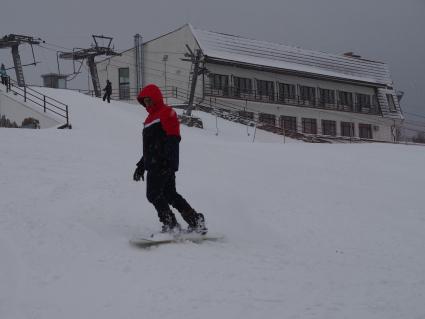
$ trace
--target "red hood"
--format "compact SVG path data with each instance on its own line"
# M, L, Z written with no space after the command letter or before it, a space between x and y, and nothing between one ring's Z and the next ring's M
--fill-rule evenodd
M160 89L154 84L150 84L146 86L140 91L140 92L137 98L138 102L144 106L143 102L143 98L148 97L152 98L153 104L151 107L146 107L146 111L147 110L149 114L154 113L158 111L163 107L165 106L163 99L163 97Z

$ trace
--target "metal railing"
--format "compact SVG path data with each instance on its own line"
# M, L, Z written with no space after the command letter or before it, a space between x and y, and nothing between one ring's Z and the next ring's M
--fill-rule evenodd
M12 92L16 95L21 96L26 103L31 102L37 106L42 108L45 113L51 112L66 120L66 124L60 127L61 128L70 127L69 118L69 109L68 105L46 95L26 86L20 87L17 82L13 80L8 77L8 82L6 86L6 92Z
M375 115L382 115L379 106L375 105L362 105L358 103L352 103L352 105L345 105L338 101L331 101L318 97L305 97L293 94L289 95L282 94L278 92L263 93L256 90L249 90L232 87L215 88L211 86L205 86L205 95L209 96L220 97L249 101L297 106L339 111Z
M160 88L164 98L174 98L183 100L187 100L189 97L189 91L177 87L171 86L161 87ZM123 100L121 101L135 100L141 90L137 88L130 88L124 91L118 88L119 89L112 89L111 99L114 100ZM95 97L95 93L94 90L87 90L77 89L76 91L90 96ZM103 91L102 98L104 94Z
M236 102L230 100L217 99L220 97L231 97L228 95L207 95L205 96L195 95L195 109L209 113L213 115L227 120L245 125L250 126L277 134L309 142L315 142L328 143L333 140L354 142L359 141L374 141L366 138L355 137L353 133L342 136L336 136L336 134L328 133L327 130L316 124L316 129L312 131L307 129L301 121L298 121L294 124L285 122L283 115L279 117L272 114L268 114L252 110L242 107ZM172 107L181 108L186 108L190 93L189 90L178 87L170 87L160 88L164 98L174 98L182 101L182 105L175 105ZM128 100L135 99L140 90L135 88L130 91L132 94ZM116 89L111 96L115 99L120 100ZM88 91L78 90L89 95L94 95L94 91ZM281 101L272 103L282 103L282 99Z
M350 142L372 141L374 140L354 136L354 132L349 132L351 134L336 136L336 122L335 124L335 134L330 133L324 128L316 123L316 128L312 131L307 128L301 120L294 123L287 123L284 115L276 116L273 114L269 114L243 108L239 105L230 101L222 100L212 96L195 96L196 100L196 109L200 110L230 121L253 127L280 135L308 142L319 143L330 143L331 141ZM175 87L171 89L163 90L164 96L173 97L187 102L190 91Z

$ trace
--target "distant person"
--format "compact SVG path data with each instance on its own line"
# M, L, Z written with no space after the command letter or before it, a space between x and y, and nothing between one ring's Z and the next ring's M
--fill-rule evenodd
M112 85L110 81L108 80L107 79L107 83L104 89L102 90L106 92L105 93L103 97L103 101L107 100L108 103L110 103L111 96L112 92Z
M149 202L153 204L157 212L159 219L162 224L162 232L167 233L176 233L180 232L181 228L169 206L170 205L177 209L188 226L188 232L193 232L206 235L207 231L203 214L197 213L181 195L176 192L176 178L175 173L178 169L179 163L180 124L175 111L170 107L164 104L162 93L156 85L150 84L141 90L137 98L140 104L144 106L149 114L144 123L143 136L143 155L139 162L133 176L134 181L144 180L145 169L147 172L147 178L146 195Z
M3 85L7 85L8 80L7 75L7 73L4 65L2 62L0 69L0 71L1 81Z

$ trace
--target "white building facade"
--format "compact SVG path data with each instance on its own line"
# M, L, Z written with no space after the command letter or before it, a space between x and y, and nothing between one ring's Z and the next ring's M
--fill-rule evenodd
M361 58L352 54L337 55L303 49L230 35L196 29L188 24L180 28L122 53L122 55L103 60L97 64L100 81L104 84L108 78L112 83L116 97L123 99L133 99L141 87L149 83L154 83L162 88L166 97L175 98L186 103L191 82L192 63L184 60L189 47L193 52L201 51L201 67L207 71L198 76L195 94L195 103L208 107L232 110L260 125L279 128L288 133L335 138L355 138L390 142L394 140L403 118L398 99L386 64Z

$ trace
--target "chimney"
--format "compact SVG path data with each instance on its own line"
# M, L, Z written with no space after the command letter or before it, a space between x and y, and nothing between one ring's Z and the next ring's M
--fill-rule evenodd
M134 37L135 54L136 78L136 85L137 91L141 89L144 85L144 78L143 51L143 39L141 35L137 33Z

